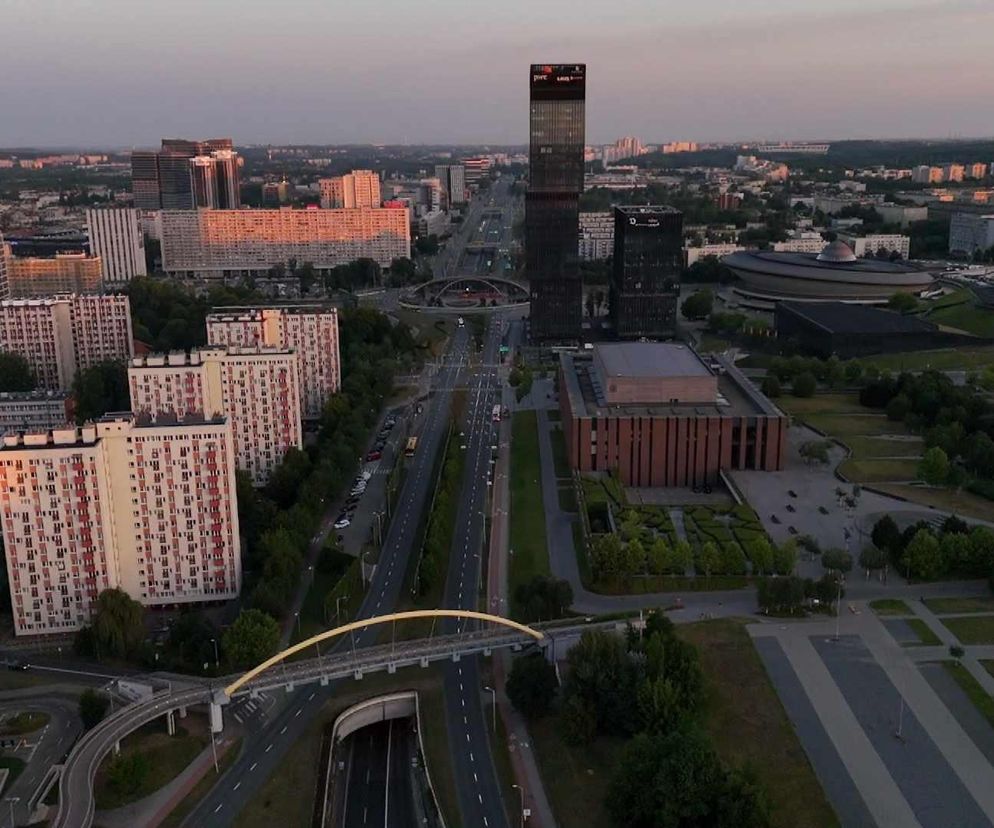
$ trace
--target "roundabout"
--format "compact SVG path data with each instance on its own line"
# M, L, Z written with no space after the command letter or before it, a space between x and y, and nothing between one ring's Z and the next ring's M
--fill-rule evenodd
M528 288L524 284L504 277L489 275L462 275L435 279L415 287L400 297L400 305L407 308L435 312L467 312L526 307L529 300Z

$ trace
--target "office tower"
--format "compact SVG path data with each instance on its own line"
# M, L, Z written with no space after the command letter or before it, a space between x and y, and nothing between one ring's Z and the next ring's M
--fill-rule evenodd
M2 234L0 234L0 300L4 300L10 298L8 263L12 255L9 246L5 244Z
M132 174L132 186L135 208L142 210L151 210L156 211L161 209L161 203L158 158L158 153L154 151L134 151L131 156Z
M463 160L464 182L465 186L474 188L478 188L482 180L489 177L489 173L492 166L492 159L488 157L477 157L475 158L468 158Z
M83 253L58 253L53 257L9 257L7 261L7 280L9 296L13 298L44 298L69 293L83 294L100 293L103 288L101 257L90 257Z
M578 264L579 200L584 181L585 64L565 65L532 65L530 82L530 131L529 182L525 202L525 270L530 283L530 307L531 335L534 340L574 340L579 337L581 326L581 284Z
M198 156L189 160L189 169L192 206L196 208L216 208L218 201L214 161L210 156Z
M136 356L128 367L128 377L132 409L138 413L184 417L195 412L222 415L231 423L236 468L247 472L256 486L264 485L290 448L302 448L301 408L298 381L299 373L297 356L292 350L263 347L240 348L215 348Z
M127 208L91 208L86 211L87 224L91 254L100 258L104 285L109 288L122 286L135 277L147 275L143 234L139 221L138 210Z
M682 259L682 212L663 206L615 207L613 276L611 286L611 318L618 338L663 338L675 336L676 328L676 311L679 294L679 278Z
M382 204L380 179L376 172L368 170L354 170L350 173L339 177L319 180L322 208L359 208L363 207L378 208Z
M134 352L130 307L127 296L113 295L87 296L67 295L44 299L11 299L0 302L0 351L20 353L28 361L39 387L49 389L69 389L77 371L107 361L124 361L130 359Z
M218 307L206 317L207 342L213 346L238 346L245 347L266 346L293 350L297 358L301 404L303 419L319 419L327 402L341 387L338 316L336 308L317 304L304 305L289 305L276 308L248 307Z
M211 205L219 209L236 209L241 206L240 191L239 157L237 153L229 149L220 149L212 152L211 156L214 167L214 175L216 194L216 204Z
M30 635L72 632L88 623L99 592L119 587L146 607L231 599L238 595L241 584L241 563L231 426L222 418L189 417L158 420L125 413L110 414L80 428L72 427L3 436L0 446L0 510L15 634Z
M439 179L450 207L465 204L466 200L465 192L466 186L465 168L461 165L435 165L435 177Z
M443 209L445 199L444 190L440 179L436 177L421 179L418 188L418 206L423 207L425 212L439 211Z
M162 212L162 269L170 274L207 278L222 278L249 273L265 275L270 267L296 259L299 263L310 262L319 272L363 258L371 258L387 268L394 258L410 257L410 232L408 212L405 208L361 208L350 209L282 209L167 211Z

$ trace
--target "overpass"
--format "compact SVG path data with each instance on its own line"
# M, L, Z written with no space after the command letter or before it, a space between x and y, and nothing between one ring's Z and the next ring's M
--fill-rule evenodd
M557 656L557 642L564 647L586 630L619 630L625 622L552 623L526 626L495 615L459 610L427 610L393 614L356 621L322 633L281 652L244 674L227 676L207 682L191 677L189 684L160 691L147 700L122 707L80 738L66 759L59 783L59 806L52 828L88 828L93 823L94 809L93 785L96 771L106 755L119 747L120 740L144 725L163 715L170 721L175 713L184 714L188 706L206 704L210 708L212 736L223 729L222 709L232 698L282 687L289 691L309 683L326 684L344 678L360 679L369 672L395 672L398 668L412 666L426 667L431 663L477 654L487 655L500 648L518 650L534 645L540 646L551 660ZM461 619L468 628L471 622L489 622L496 627L465 629L455 633L361 648L350 647L324 655L288 662L286 658L334 637L348 643L356 630L426 617Z

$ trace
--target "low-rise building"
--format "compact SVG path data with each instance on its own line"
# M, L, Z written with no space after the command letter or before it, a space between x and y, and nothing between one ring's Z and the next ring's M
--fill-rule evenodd
M813 231L794 232L785 242L774 242L772 246L774 251L779 252L812 253L820 253L826 245L821 233Z
M36 390L24 392L0 392L0 435L9 431L25 431L46 430L63 426L74 421L74 399L67 391L56 391Z
M950 223L949 246L949 255L964 257L972 257L976 251L986 251L994 247L994 214L981 214L962 212L956 212L952 214Z
M683 248L684 266L689 267L699 260L711 256L718 258L737 252L746 250L746 247L733 243L713 243L697 246L688 246Z
M595 345L592 352L579 355L564 353L560 356L560 406L569 465L579 472L611 471L625 487L698 486L716 483L720 471L732 469L782 470L786 457L787 417L729 362L722 359L712 366L687 346L667 343L622 343Z
M132 408L137 412L182 417L195 412L224 416L230 423L237 467L250 475L255 485L264 485L290 448L303 448L297 357L294 351L261 347L245 348L231 347L194 350L188 354L183 351L134 357L128 369L128 377Z
M122 412L83 426L4 435L0 444L0 511L15 634L19 635L68 634L89 623L98 594L107 588L119 588L147 607L232 599L238 595L242 581L234 460L230 425L222 418L153 419Z
M884 250L887 254L898 253L901 257L906 259L910 257L910 237L899 234L872 234L861 236L849 233L840 233L838 238L848 245L856 256L861 258L875 255Z

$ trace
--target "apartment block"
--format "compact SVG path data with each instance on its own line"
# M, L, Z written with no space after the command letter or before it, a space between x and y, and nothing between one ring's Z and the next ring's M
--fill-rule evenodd
M378 208L381 204L381 187L379 175L372 170L355 170L348 174L332 178L319 180L322 208Z
M10 298L9 284L8 279L8 261L12 254L8 245L5 244L2 233L0 233L0 300L4 300Z
M247 347L264 346L293 350L297 357L302 414L305 419L318 419L331 396L338 392L341 386L338 314L334 307L317 304L264 307L220 307L206 317L207 341L211 346L236 346Z
M129 388L133 410L144 413L182 417L195 412L223 416L230 422L236 467L249 473L255 485L264 485L289 448L302 448L302 434L297 355L288 349L252 348L213 348L134 357L128 369Z
M67 391L52 391L36 390L27 392L0 392L0 435L9 431L24 431L45 430L62 426L73 421L74 413L74 404L72 396Z
M882 249L889 254L897 252L906 260L910 255L910 237L902 234L871 234L863 236L858 236L853 234L841 233L837 237L849 246L857 257L875 256Z
M98 293L103 289L101 257L90 257L83 253L59 253L52 257L7 257L7 281L10 296L16 298L42 298L69 293L81 294Z
M93 604L102 590L119 587L147 607L232 599L238 595L242 581L231 426L222 418L153 419L128 413L108 415L89 425L20 434L7 433L0 444L0 513L16 635L67 634L89 622Z
M578 254L580 259L585 261L592 260L605 259L613 255L614 243L614 214L610 211L579 212L579 237Z
M77 371L104 361L125 361L134 354L130 307L126 296L84 296L72 294L43 299L11 299L0 302L0 351L19 353L28 361L39 387L46 389L69 389Z
M272 265L287 263L290 259L312 263L319 272L363 258L370 258L387 268L394 258L410 257L410 230L407 210L402 208L362 207L346 209L171 210L162 212L162 267L169 274L200 278L220 278L253 274L264 275Z
M137 208L93 208L86 211L87 224L91 254L100 258L103 283L110 288L126 284L134 277L147 275L143 235Z

